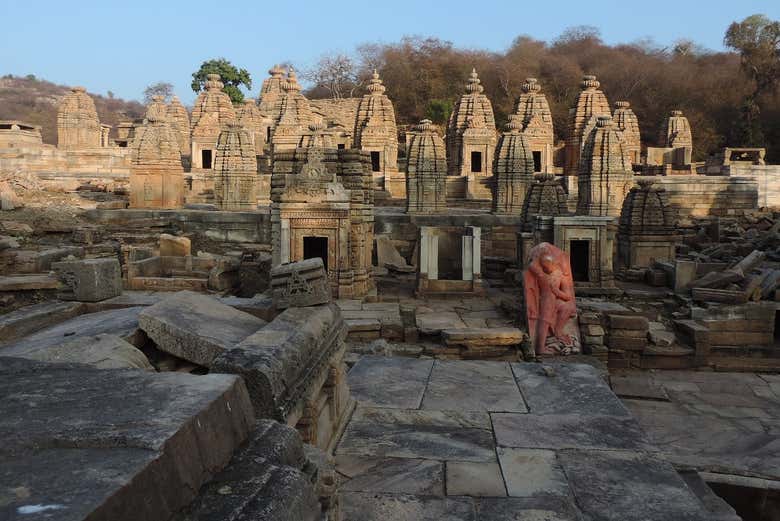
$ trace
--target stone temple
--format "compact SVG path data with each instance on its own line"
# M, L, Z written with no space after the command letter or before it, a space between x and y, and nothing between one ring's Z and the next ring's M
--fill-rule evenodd
M780 166L765 163L766 150L731 146L702 162L695 159L691 121L678 106L654 129L631 99L608 104L609 88L590 73L574 85L568 123L555 126L545 86L550 76L512 78L518 94L509 115L496 114L475 69L454 73L453 111L445 127L399 119L389 69L366 70L352 98L311 99L293 67L273 65L255 95L234 106L219 75L210 75L190 108L187 99L153 97L143 119L102 123L91 94L76 86L58 100L57 146L42 143L41 126L18 120L0 120L0 501L0 519L83 521L361 520L744 521L776 519L780 506Z

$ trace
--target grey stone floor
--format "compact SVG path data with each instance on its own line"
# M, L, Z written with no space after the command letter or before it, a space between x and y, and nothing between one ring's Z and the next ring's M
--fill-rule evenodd
M531 364L485 361L454 361L362 356L347 377L358 406L335 453L341 485L342 520L513 520L562 521L583 520L702 521L711 518L674 469L653 446L627 408L613 394L597 370L588 365L567 363Z
M675 371L653 372L629 372L612 376L611 381L614 389L634 415L655 446L678 467L689 467L698 471L716 474L725 481L727 475L775 482L766 484L776 489L780 488L780 375Z

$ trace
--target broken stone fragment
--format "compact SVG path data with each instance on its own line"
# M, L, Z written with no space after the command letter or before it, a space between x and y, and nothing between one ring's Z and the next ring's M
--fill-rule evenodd
M185 237L178 237L168 234L161 234L159 239L160 249L160 256L187 256L191 255L191 242L189 238Z
M154 370L146 356L136 347L115 335L107 334L98 334L93 336L83 337L56 345L21 345L2 350L4 356L23 358L44 362L57 363L72 363L88 365L97 369L137 369Z
M64 288L59 297L64 300L72 300L84 302L97 302L118 296L122 293L121 269L117 258L97 258L99 259L69 260L52 263L52 268Z
M242 341L263 327L266 322L252 315L239 311L208 296L188 291L183 291L174 294L143 310L139 316L139 326L156 345L161 350L199 365L211 367L214 358L224 351L232 349Z
M330 302L331 296L327 275L321 258L312 258L301 261L282 264L271 270L271 286L274 303L277 309L285 309L289 307L302 307L323 304Z

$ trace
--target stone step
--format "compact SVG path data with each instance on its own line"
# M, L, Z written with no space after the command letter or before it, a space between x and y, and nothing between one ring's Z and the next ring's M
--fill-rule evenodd
M48 290L54 290L58 288L59 284L57 279L47 274L34 274L32 275L22 275L0 276L0 292L21 291Z
M526 337L525 333L516 328L504 327L500 328L468 328L446 329L442 330L441 335L446 345L479 346L507 346L520 344Z

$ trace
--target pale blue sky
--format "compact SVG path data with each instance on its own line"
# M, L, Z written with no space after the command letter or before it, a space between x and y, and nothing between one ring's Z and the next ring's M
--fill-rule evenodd
M185 104L195 99L189 86L191 75L206 58L224 57L252 72L254 82L252 94L256 94L268 68L275 62L288 61L302 69L313 64L321 54L330 51L352 52L356 45L366 42L395 42L405 35L435 36L460 46L500 51L508 47L515 37L524 33L540 40L552 40L568 27L578 25L598 26L606 43L626 43L649 37L664 46L684 37L711 49L722 49L722 37L729 23L758 12L780 20L780 0L729 0L697 1L649 0L642 2L594 0L586 1L515 0L511 1L472 0L428 1L334 0L292 2L255 0L203 1L175 2L140 0L117 1L111 0L0 0L0 74L33 75L58 83L85 86L91 92L104 94L109 90L127 99L140 99L144 86L157 81L171 81Z

